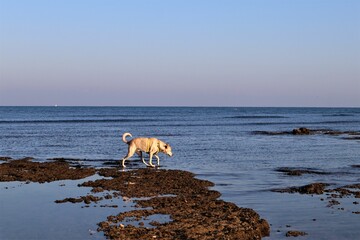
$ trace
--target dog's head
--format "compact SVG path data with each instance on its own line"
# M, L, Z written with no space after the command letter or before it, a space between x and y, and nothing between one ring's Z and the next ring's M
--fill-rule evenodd
M164 147L163 152L164 150L164 153L171 157L173 155L171 147L169 144L165 144Z

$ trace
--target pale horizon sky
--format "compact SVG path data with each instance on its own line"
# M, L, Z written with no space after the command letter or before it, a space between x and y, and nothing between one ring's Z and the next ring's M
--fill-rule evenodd
M269 106L310 107L360 107L360 1L352 0L223 0L197 0L193 1L139 0L124 1L106 0L49 1L45 0L0 0L0 106L58 105L63 106Z

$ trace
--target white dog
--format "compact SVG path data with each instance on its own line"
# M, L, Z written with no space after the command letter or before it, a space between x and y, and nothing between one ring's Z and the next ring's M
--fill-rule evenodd
M128 152L126 156L122 159L122 165L125 169L125 161L131 157L136 153L140 156L144 164L148 166L154 167L156 166L152 164L152 158L154 155L157 159L157 164L159 165L160 160L158 156L156 155L160 152L163 152L171 157L173 155L172 152L170 145L156 138L148 138L140 137L131 139L133 140L127 141L126 138L128 136L132 137L133 136L129 133L124 133L122 137L123 142L124 142L129 145L128 146ZM142 152L150 153L149 154L149 164L147 164L142 156Z

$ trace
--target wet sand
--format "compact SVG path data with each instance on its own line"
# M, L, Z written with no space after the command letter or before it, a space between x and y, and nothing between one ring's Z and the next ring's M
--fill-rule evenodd
M86 204L93 202L101 204L101 200L122 197L124 201L128 199L136 202L136 209L109 216L103 221L98 223L98 231L104 232L106 237L112 239L241 239L259 239L269 235L270 229L268 222L262 218L252 209L238 207L234 204L219 199L221 193L208 189L215 184L208 181L196 179L193 173L177 170L147 169L138 169L127 171L120 171L116 168L109 168L97 169L89 167L73 166L64 161L54 161L41 163L33 161L29 158L18 160L12 160L5 157L0 167L0 181L4 182L19 181L43 183L68 179L81 179L97 173L104 178L93 181L87 181L78 187L92 187L92 192L103 193L103 197L97 197L90 194L76 198L54 199L54 204L61 204L69 202L76 203L82 202ZM170 220L163 222L157 221L162 216L168 216ZM99 205L103 207L118 207L115 205ZM153 219L149 224L145 224L147 219Z

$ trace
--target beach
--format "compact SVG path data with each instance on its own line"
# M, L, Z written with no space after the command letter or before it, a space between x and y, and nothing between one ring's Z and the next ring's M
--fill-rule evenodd
M359 147L360 111L356 108L212 108L142 107L136 108L116 107L0 107L0 143L2 168L12 163L17 170L11 174L2 172L0 176L1 211L0 222L0 239L94 239L117 238L123 233L139 237L139 229L151 229L143 236L156 236L164 239L177 229L180 237L184 233L188 238L202 239L204 226L214 239L221 234L236 232L263 239L287 239L295 235L300 239L355 239L359 234L359 173ZM147 168L136 155L126 162L127 168L123 172L120 159L126 155L127 147L120 138L124 132L130 132L134 137L141 136L157 137L171 145L174 156L169 158L160 153L160 169ZM59 172L47 172L42 164ZM119 188L125 182L129 190ZM249 219L242 223L244 213ZM268 233L264 225L265 221L269 225ZM190 190L187 185L199 186ZM191 215L188 219L179 213ZM205 224L195 230L196 224ZM162 185L167 182L179 184ZM171 177L178 179L170 182ZM188 199L197 200L196 204ZM163 225L170 225L168 230ZM218 220L213 221L214 214Z
M68 189L67 185L72 185L73 195L69 194L64 198L50 201L46 204L59 205L74 204L78 210L88 211L92 208L114 209L113 214L107 216L99 222L91 222L92 228L88 229L77 229L83 233L75 237L70 230L70 235L63 235L61 231L46 231L41 235L32 235L38 231L34 228L32 233L17 234L13 239L21 239L23 235L28 239L44 239L48 238L59 239L100 239L104 238L111 239L260 239L270 236L270 224L252 209L239 207L234 204L220 199L221 195L218 191L208 189L214 186L212 182L199 179L191 172L179 170L165 170L157 168L139 168L140 162L132 163L131 170L126 171L117 166L110 166L108 162L101 168L96 168L74 164L74 159L59 158L45 162L37 162L31 157L16 160L9 157L1 157L0 172L0 190L3 196L17 188L24 188L24 185L35 185L34 193L23 191L18 197L30 202L44 213L49 215L47 207L32 201L31 198L37 199L36 192L38 192L41 184L57 183L59 188ZM323 196L320 201L328 202L327 207L344 211L338 200L346 198L352 200L354 205L358 205L360 196L360 183L334 188L330 184L322 183L314 183L309 185L279 189L273 189L272 192ZM300 169L279 168L275 170L290 176L301 176L305 174L329 174L329 173ZM285 233L286 237L308 236L306 232L294 230L290 230ZM16 199L2 200L2 209L11 204L16 203ZM63 221L61 229L65 229L70 226ZM76 214L68 212L70 218L77 218ZM8 232L6 226L2 226L2 234ZM1 239L12 239L9 235ZM351 213L360 214L359 210ZM358 164L352 168L360 168ZM81 188L87 189L82 192ZM286 225L287 229L292 226Z
M104 168L96 170L92 168L83 168L79 166L71 167L65 160L41 163L33 162L31 158L16 160L6 157L2 157L6 162L0 165L0 182L14 182L19 181L29 185L35 182L44 184L55 181L66 180L78 180L91 176L96 173L105 178L100 178L94 181L88 181L78 185L80 187L92 187L88 194L76 198L72 197L54 201L54 204L77 203L83 208L95 207L114 208L121 208L117 199L121 198L126 201L131 201L135 206L133 210L109 216L101 222L97 223L99 232L103 232L106 238L113 239L226 239L258 239L269 235L270 227L266 220L260 218L258 214L251 209L239 208L234 204L217 199L222 195L216 191L207 189L215 184L208 181L196 179L193 173L177 170L141 169L126 171L121 171L117 168ZM112 205L101 204L103 199L114 199ZM168 221L162 223L158 220L168 215ZM102 197L91 195L94 193L102 193ZM6 185L0 191L10 190Z

